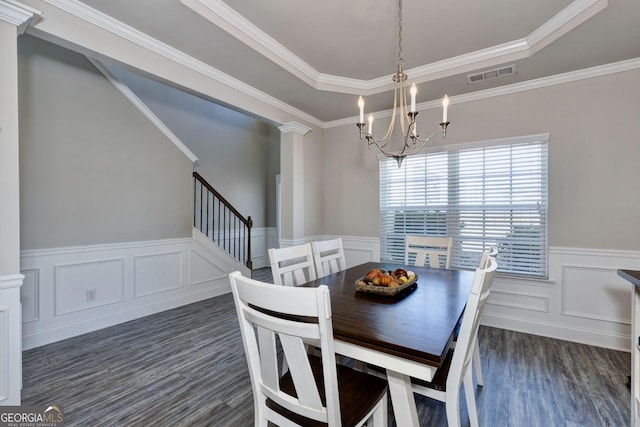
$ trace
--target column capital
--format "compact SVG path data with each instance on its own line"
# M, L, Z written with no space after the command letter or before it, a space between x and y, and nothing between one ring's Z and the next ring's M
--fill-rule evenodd
M289 122L284 124L278 128L283 134L290 133L295 133L303 136L310 132L312 129L300 123L296 122Z
M12 274L8 275L0 276L0 290L5 289L16 287L20 288L23 284L24 276L23 274Z
M18 2L14 0L0 0L0 21L4 21L14 25L17 27L17 32L16 36L23 34L29 26L36 23L42 14L40 11Z

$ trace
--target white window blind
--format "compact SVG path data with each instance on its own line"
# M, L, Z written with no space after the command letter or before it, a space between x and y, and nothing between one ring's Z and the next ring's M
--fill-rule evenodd
M450 146L441 151L411 156L405 159L400 169L394 159L383 158L380 162L380 219L381 257L383 261L403 263L404 259L404 234L451 236L453 240L451 268L472 269L477 267L482 253L492 245L499 249L498 262L500 272L542 278L548 278L547 257L547 147L548 135L533 136L488 142L460 147Z

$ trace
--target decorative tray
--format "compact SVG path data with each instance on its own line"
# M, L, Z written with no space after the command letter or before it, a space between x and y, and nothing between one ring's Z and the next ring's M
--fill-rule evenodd
M401 275L397 274L400 271L388 272L383 269L374 269L369 271L366 275L355 281L355 285L356 291L386 296L394 296L417 283L418 276L408 271L409 275L405 274L406 282L404 279L400 280ZM383 276L391 276L391 281L387 285L388 279L382 279ZM375 270L379 271L379 275L373 271Z

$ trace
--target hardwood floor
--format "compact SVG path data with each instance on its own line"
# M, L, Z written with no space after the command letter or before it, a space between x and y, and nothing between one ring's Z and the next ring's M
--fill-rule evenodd
M22 405L58 404L64 408L66 426L251 426L253 422L253 398L232 296L228 294L24 352ZM480 426L630 426L630 391L626 384L630 369L630 353L605 349L482 326L479 335L485 386L476 389ZM444 404L416 395L421 426L447 426ZM463 426L468 425L464 397L461 401ZM391 411L389 425L396 426Z

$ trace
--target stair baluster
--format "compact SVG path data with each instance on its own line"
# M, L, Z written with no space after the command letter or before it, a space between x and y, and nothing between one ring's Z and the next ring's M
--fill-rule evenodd
M251 249L251 236L252 220L250 216L246 218L241 214L197 172L193 172L194 182L194 210L193 225L221 248L250 269L252 268Z

